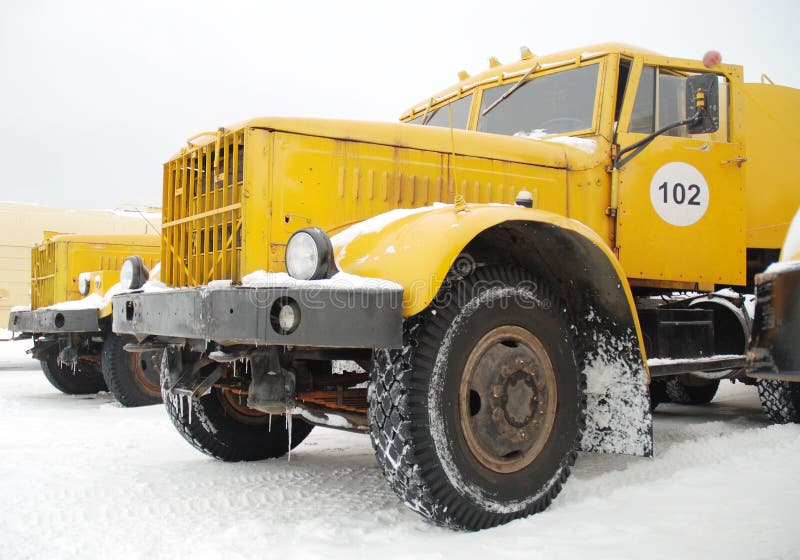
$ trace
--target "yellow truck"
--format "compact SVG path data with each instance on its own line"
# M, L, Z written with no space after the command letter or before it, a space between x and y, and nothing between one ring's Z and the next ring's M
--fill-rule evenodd
M123 347L129 340L111 332L111 294L120 287L120 268L127 257L136 253L150 269L159 261L161 238L157 235L102 235L48 234L43 241L31 250L31 305L29 309L11 309L9 327L16 337L33 337L33 357L39 360L45 376L54 387L67 394L87 394L109 389L122 404L129 406L159 403L161 399L157 359L149 353L138 354L126 352Z
M432 522L476 531L545 509L560 491L579 450L646 455L653 453L649 379L668 379L689 390L713 387L722 377L748 381L745 355L751 321L744 305L755 275L775 260L800 195L790 161L798 143L800 91L767 83L745 84L740 66L668 57L625 45L606 44L538 57L523 48L521 60L468 77L406 111L398 124L262 117L195 137L164 168L162 279L171 289L114 297L113 331L136 337L135 351L163 351L162 389L170 419L188 442L205 453L225 461L266 459L288 453L317 425L369 433L377 459L391 487L405 503Z

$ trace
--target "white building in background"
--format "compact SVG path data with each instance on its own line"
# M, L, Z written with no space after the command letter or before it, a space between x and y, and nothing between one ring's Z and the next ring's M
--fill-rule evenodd
M44 239L44 232L83 234L151 234L160 232L161 216L159 208L145 207L139 208L133 207L114 210L92 210L60 208L28 203L0 202L0 330L7 327L10 309L15 306L30 304L30 252L32 247Z

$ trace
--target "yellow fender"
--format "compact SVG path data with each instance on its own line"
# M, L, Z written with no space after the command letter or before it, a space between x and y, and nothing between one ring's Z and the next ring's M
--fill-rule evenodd
M586 378L587 419L582 442L583 450L644 455L652 455L652 417L650 411L646 359L634 302L626 277L615 256L597 234L577 221L549 212L513 206L490 205L467 205L466 210L457 213L451 205L388 212L352 226L332 238L335 259L340 270L361 276L387 279L399 284L404 288L403 313L408 318L428 308L449 274L466 275L474 266L511 263L526 269L550 285L567 307L574 333L576 354Z
M549 212L508 205L489 204L485 205L468 205L466 211L455 212L452 205L445 205L415 209L391 211L360 223L333 237L334 254L338 269L361 276L389 279L404 287L403 315L407 317L422 311L430 304L455 261L473 239L494 226L505 223L548 224L572 235L603 255L619 282L619 287L634 312L633 300L624 274L615 256L595 232L577 221Z

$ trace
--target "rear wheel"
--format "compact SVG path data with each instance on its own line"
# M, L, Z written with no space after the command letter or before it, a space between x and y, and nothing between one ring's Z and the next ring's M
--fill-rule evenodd
M41 369L49 382L60 391L66 394L91 394L107 390L107 386L99 369L86 361L79 360L75 367L68 363L59 363L57 355L53 354L44 359L40 360Z
M776 423L800 423L800 382L793 382L774 380L759 379L757 383L759 396L764 411L771 420Z
M369 414L372 440L377 459L393 489L410 507L436 523L472 531L492 526L545 509L559 492L575 461L577 442L584 421L583 384L571 347L565 312L548 291L519 268L488 266L457 282L443 295L448 303L407 321L403 351L376 351L371 388Z
M160 352L127 352L124 348L126 343L136 341L133 337L109 333L104 341L102 353L102 372L109 390L122 405L129 407L157 404L162 401L160 386L158 365L162 356Z
M271 415L246 407L247 397L229 390L215 387L206 395L197 399L187 399L164 388L163 398L168 414L174 425L185 439L198 450L217 459L228 462L253 461L280 457L301 443L314 428L303 420L288 418L284 415Z
M678 378L673 377L668 379L665 383L665 390L667 397L667 402L678 404L691 405L701 405L710 403L716 394L719 386L719 380L701 381L690 384L685 383Z

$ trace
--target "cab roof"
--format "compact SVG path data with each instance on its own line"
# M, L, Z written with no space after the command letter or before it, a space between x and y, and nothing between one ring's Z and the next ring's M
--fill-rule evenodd
M493 65L488 69L472 76L468 76L456 84L414 105L402 113L401 120L426 109L429 104L434 105L450 97L454 97L477 86L509 78L520 77L537 65L544 69L580 60L587 60L600 57L609 54L618 54L633 57L639 55L658 55L659 53L635 46L619 43L601 43L539 56L527 52L520 60L506 64Z

